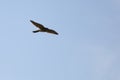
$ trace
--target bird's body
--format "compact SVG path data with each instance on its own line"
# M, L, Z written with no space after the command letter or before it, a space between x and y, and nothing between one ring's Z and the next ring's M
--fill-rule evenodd
M34 33L41 32L45 32L54 34L58 35L59 34L55 31L51 29L44 27L43 25L36 22L32 20L29 21L38 28L40 29L32 32Z

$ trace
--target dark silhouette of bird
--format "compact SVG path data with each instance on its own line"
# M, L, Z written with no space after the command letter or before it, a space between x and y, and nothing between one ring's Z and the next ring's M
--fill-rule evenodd
M32 20L29 21L38 28L40 29L33 31L33 33L41 32L45 32L54 34L58 35L58 33L54 30L44 27L43 25Z

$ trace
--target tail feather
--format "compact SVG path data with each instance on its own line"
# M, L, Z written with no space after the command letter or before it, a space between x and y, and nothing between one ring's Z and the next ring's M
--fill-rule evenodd
M33 33L36 33L40 31L41 30L35 30L37 31L33 31Z

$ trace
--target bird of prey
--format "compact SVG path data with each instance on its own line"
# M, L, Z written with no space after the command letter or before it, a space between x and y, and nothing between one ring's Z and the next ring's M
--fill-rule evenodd
M29 21L38 28L40 29L33 31L33 33L41 32L45 32L54 34L58 35L58 33L54 30L44 27L43 25L36 22L32 20Z

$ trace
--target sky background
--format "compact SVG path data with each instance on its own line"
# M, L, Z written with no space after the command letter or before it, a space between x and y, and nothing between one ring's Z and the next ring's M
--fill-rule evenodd
M120 80L120 0L0 0L0 58L0 80ZM40 23L49 28L58 31L59 35L50 34L46 33L37 33L35 34L31 31L38 29L30 23L30 19Z

